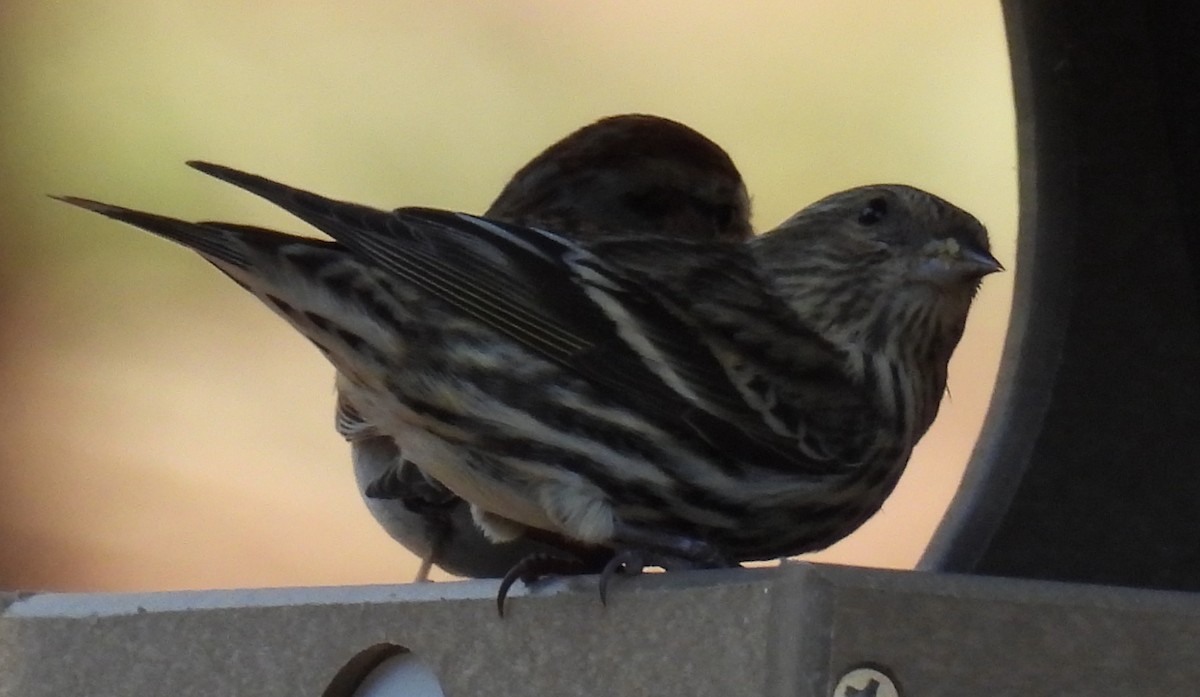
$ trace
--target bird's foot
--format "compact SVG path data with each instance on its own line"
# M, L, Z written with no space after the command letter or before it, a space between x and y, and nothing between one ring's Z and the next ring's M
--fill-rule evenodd
M633 576L640 575L647 565L647 554L641 550L626 548L617 551L601 572L599 582L599 592L602 606L607 606L607 595L608 585L613 576L619 574L623 576Z
M572 575L586 572L589 567L581 560L572 556L535 553L523 558L506 573L502 580L497 593L497 607L499 615L503 618L506 597L513 584L519 580L527 586L550 575Z
M640 575L646 567L659 567L666 571L689 570L703 568L722 568L728 565L721 561L701 561L664 554L656 551L630 547L618 549L600 573L599 590L602 605L607 605L607 592L609 583L617 575L629 577Z
M613 538L621 548L637 549L650 556L650 563L669 570L707 568L729 568L738 565L731 562L713 545L699 538L676 534L644 529L627 523L618 523L615 528Z

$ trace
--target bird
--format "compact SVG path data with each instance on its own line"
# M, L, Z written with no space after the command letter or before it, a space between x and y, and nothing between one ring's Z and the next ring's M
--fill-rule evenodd
M931 193L903 184L866 185L826 196L761 235L737 242L638 234L575 242L552 231L453 212L412 207L385 211L325 197L224 166L192 161L190 166L276 204L332 238L327 242L239 224L184 221L76 197L61 200L150 231L198 252L304 334L337 369L340 388L368 423L402 444L407 460L470 504L475 521L492 540L515 539L528 530L545 531L582 545L614 550L601 583L616 561L635 568L644 560L668 568L712 568L800 554L826 547L856 529L880 508L939 409L949 362L983 278L1002 269L977 218Z
M624 114L604 118L574 131L544 150L513 175L483 216L519 225L540 227L577 240L600 239L606 236L640 234L676 235L696 239L746 240L751 236L750 199L741 176L728 153L710 139L680 122L648 114ZM583 548L539 530L501 544L487 539L473 522L468 504L403 458L403 447L361 418L359 411L344 395L339 395L336 428L351 444L353 466L360 493L373 517L389 534L423 560L416 580L425 580L434 564L459 577L503 577L527 559L540 558L556 571L599 571L610 558L603 548Z

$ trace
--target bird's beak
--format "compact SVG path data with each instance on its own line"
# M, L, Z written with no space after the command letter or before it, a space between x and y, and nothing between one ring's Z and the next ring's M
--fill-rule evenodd
M972 245L961 245L959 249L959 257L952 263L960 273L968 277L981 278L986 275L1005 270L1003 266L988 250Z
M1003 266L986 248L970 243L965 243L953 238L932 242L926 249L923 257L914 270L914 279L921 282L926 282L941 286L955 285L965 281L976 282L985 275L1004 270Z

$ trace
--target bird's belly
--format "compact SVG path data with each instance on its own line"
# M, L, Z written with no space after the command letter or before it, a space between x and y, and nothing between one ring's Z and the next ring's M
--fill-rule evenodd
M457 495L478 508L511 521L527 526L555 532L562 532L532 497L532 491L516 482L505 482L497 477L484 475L477 463L471 462L473 454L469 449L446 440L418 427L405 427L397 436L397 442L401 443L406 459L415 464L424 472L436 479Z

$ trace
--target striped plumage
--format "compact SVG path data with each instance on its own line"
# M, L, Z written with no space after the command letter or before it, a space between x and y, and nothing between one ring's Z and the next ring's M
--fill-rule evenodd
M367 420L404 446L407 457L478 509L480 523L500 540L531 526L586 543L640 550L702 566L791 555L823 547L849 533L879 508L936 411L949 359L981 276L999 269L978 220L932 195L904 186L866 186L823 199L770 232L744 243L647 236L614 236L578 244L539 230L441 211L403 208L391 213L327 199L224 167L195 163L203 171L269 199L334 238L332 244L225 224L191 224L79 199L69 201L193 247L283 316L320 348L342 375L340 387Z
M750 201L740 174L728 154L714 142L686 125L657 116L631 114L604 118L556 142L516 172L483 217L526 226L542 227L576 240L602 239L609 236L653 233L699 239L740 241L751 237Z
M616 235L658 234L696 239L745 240L751 236L748 193L732 160L718 145L689 127L662 117L635 114L609 117L575 131L549 147L516 172L483 216L506 222L549 229L571 239L587 240ZM474 522L467 504L404 459L404 448L363 419L346 394L339 394L337 429L350 443L355 474L368 509L386 531L425 561L418 579L426 577L429 564L436 564L459 576L502 577L530 555L554 556L565 552L579 563L572 568L581 571L599 571L610 554L603 548L585 549L543 531L529 531L500 545L487 539Z

